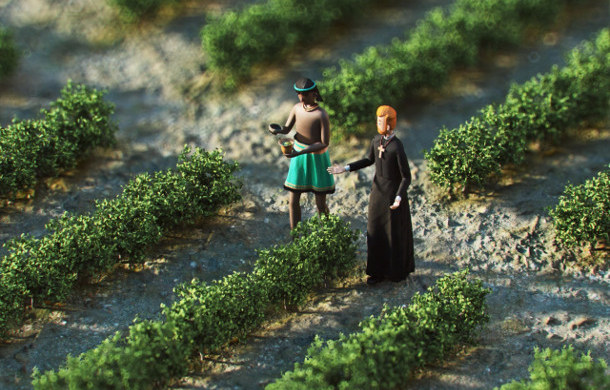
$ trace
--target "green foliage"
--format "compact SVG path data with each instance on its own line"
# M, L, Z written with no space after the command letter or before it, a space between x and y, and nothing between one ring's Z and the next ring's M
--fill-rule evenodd
M33 297L36 302L40 300L62 301L71 291L76 281L107 271L119 262L128 260L132 263L142 261L150 246L155 243L170 229L181 224L194 222L198 218L215 213L220 207L240 200L239 188L232 178L238 164L224 162L221 150L207 152L199 148L192 152L185 146L175 170L139 175L127 184L120 195L113 199L97 201L95 210L90 214L76 215L66 214L51 221L45 226L49 234L40 238L36 238L26 235L10 240L4 245L9 253L0 260L0 274L3 280L3 290L0 296L0 334L7 331L9 324L20 322L23 304L27 297Z
M257 279L255 274L247 274L236 272L210 284L201 283L195 280L190 283L178 287L175 291L178 300L166 312L166 316L179 324L181 331L181 337L191 350L210 351L215 350L222 346L235 337L241 337L259 325L264 319L265 311L269 307L271 300L268 294L268 286Z
M41 110L45 123L56 132L55 136L72 144L77 158L92 149L99 146L109 146L114 144L114 133L117 129L111 118L114 112L114 105L104 101L105 91L100 91L82 84L74 84L70 80L60 93L60 97L56 101L52 102L49 110ZM63 164L69 164L69 160ZM59 157L60 165L62 160Z
M308 355L302 364L296 363L293 371L285 373L282 378L267 386L268 390L281 389L391 389L405 383L413 370L427 363L441 359L459 343L472 341L477 329L489 319L485 309L485 297L490 291L482 286L481 280L467 281L467 272L463 271L442 278L422 296L418 292L412 299L410 305L392 308L385 307L379 318L371 317L360 324L361 331L350 335L341 335L338 340L323 341L318 337L308 350Z
M28 296L29 292L25 283L21 277L21 270L18 263L10 263L6 264L4 258L0 262L0 286L0 340L6 328L18 325L24 313L26 304L25 299Z
M39 120L28 120L19 122L15 121L6 128L0 127L0 196L16 196L16 192L23 189L31 188L36 184L39 170L41 176L55 173L54 159L42 157L42 149L48 150L53 138L49 137L50 132L44 121ZM37 160L42 160L38 165Z
M104 100L105 91L100 91L84 85L76 85L69 81L61 91L58 99L52 103L49 110L42 109L40 113L42 119L19 121L15 119L5 128L0 128L0 196L15 197L18 191L33 188L40 178L57 176L61 171L72 168L95 148L112 146L115 142L114 134L118 126L110 120L115 107Z
M303 296L323 280L319 270L328 271L327 276L334 276L346 273L354 265L357 233L353 232L336 216L314 217L299 226L292 242L283 246L276 246L270 251L261 250L252 273L235 272L209 284L195 280L175 288L176 300L170 307L163 306L164 321L149 321L137 322L130 327L129 335L123 339L118 333L105 341L99 346L75 358L69 357L66 366L58 370L41 373L35 370L33 384L35 389L87 388L91 382L93 388L114 389L139 389L160 388L171 379L184 374L188 366L188 357L198 351L205 353L217 349L236 337L241 337L262 323L269 309L286 302L302 302ZM269 252L285 254L284 259L268 260ZM290 277L283 275L287 270L291 270ZM342 250L336 259L336 250ZM308 263L303 267L298 267L302 263Z
M19 53L15 45L14 39L12 33L7 29L0 25L0 80L8 76L15 71L19 61Z
M557 238L567 247L574 247L587 242L592 249L598 241L610 242L610 164L596 176L577 186L568 185L560 197L557 206L548 211L552 218Z
M442 128L435 144L447 145L447 147L433 149L434 157L429 159L429 168L432 180L437 183L443 185L451 184L449 177L466 188L472 184L481 185L488 177L480 175L478 171L482 169L486 172L499 173L500 167L497 161L498 150L493 135L488 131L483 131L486 129L484 121L479 117L474 117L468 122L460 126L458 131ZM486 117L490 116L494 117L495 109L489 108ZM440 170L445 175L436 175Z
M397 105L425 90L438 88L445 84L452 70L461 67L475 64L482 49L492 51L518 44L527 28L532 25L548 25L555 19L565 2L554 0L458 0L446 10L439 7L429 12L412 30L408 31L404 40L394 39L390 45L380 45L369 48L349 61L341 60L338 67L324 69L324 80L320 83L325 100L325 107L335 122L333 139L364 135L363 123L368 123L377 106L383 104Z
M119 332L105 340L97 347L77 357L68 356L66 366L56 372L48 371L43 374L35 367L33 371L33 384L35 389L51 389L55 390L64 389L150 389L164 382L164 378L184 375L189 351L182 347L175 323L146 320L147 321L137 321L129 328L129 334L125 337ZM158 364L161 360L166 364Z
M451 191L458 185L465 193L472 187L484 187L494 175L498 175L505 164L517 164L522 162L528 149L528 144L533 141L556 143L568 129L577 127L585 120L593 121L605 119L610 105L610 30L604 28L593 42L585 42L570 53L565 68L554 67L549 73L535 77L521 85L512 85L503 105L486 107L466 123L453 130L442 129L431 150L425 152L432 181Z
M299 45L303 45L324 37L330 28L338 22L362 15L364 8L371 0L323 0L311 1L289 0L268 0L262 3L251 5L239 11L229 11L220 16L211 17L201 31L202 48L209 58L209 65L212 70L226 76L226 85L233 88L240 82L249 78L253 65L283 60L288 52L292 51Z
M153 15L163 6L167 4L172 4L181 0L107 0L111 5L115 6L119 9L121 18L128 22L135 22L145 17Z
M530 380L514 381L504 385L499 389L504 390L571 390L576 389L589 390L606 389L610 388L610 376L606 374L607 366L605 360L601 359L597 362L592 359L589 353L577 356L571 345L560 350L543 349L535 348L535 355L534 362L529 366Z
M307 296L308 286L320 284L325 279L333 279L345 275L346 270L350 270L354 264L354 255L356 248L356 235L337 217L330 216L321 218L315 217L304 224L299 224L291 233L293 240L293 244L289 246L282 246L260 251L259 258L255 272L275 288L269 292L275 301L288 305L300 305Z
M8 29L0 25L0 79L8 75L14 71L18 63L19 55L15 45L14 38L12 32Z

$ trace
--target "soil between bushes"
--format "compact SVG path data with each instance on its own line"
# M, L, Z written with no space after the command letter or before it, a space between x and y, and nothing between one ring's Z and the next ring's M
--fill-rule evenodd
M234 95L221 98L211 90L198 35L206 14L234 2L191 1L183 15L176 18L164 13L156 22L122 29L105 2L75 0L64 5L52 0L0 0L0 21L12 28L25 55L17 74L0 85L0 123L5 126L13 117L34 118L41 107L54 100L68 79L109 90L107 98L116 104L119 145L115 150L101 151L61 178L48 181L38 188L32 201L12 203L0 210L0 235L2 242L24 232L42 236L45 222L66 211L87 212L93 208L93 200L116 195L135 174L173 167L184 144L225 149L227 158L240 162L244 200L195 225L175 230L156 246L144 266L119 268L91 284L80 286L68 303L59 307L42 307L33 319L0 348L0 388L29 390L31 369L58 369L68 354L77 355L94 347L115 331L127 329L135 317L156 318L161 303L171 302L173 286L194 277L210 281L236 270L248 270L256 259L256 250L288 241L287 194L281 189L288 164L275 140L265 130L267 123L284 121L296 97L289 87L299 75L320 79L322 69L371 45L400 35L433 6L450 4L441 0L418 2L397 1L389 4L355 30L334 32L327 41L312 45L305 57L291 58L285 66L265 68L254 83ZM456 127L487 104L501 101L511 83L524 81L562 61L562 55L609 23L610 5L600 3L584 10L574 10L541 40L487 58L478 69L458 72L448 88L399 107L398 135L404 142L415 180L409 190L415 236L416 272L407 282L367 287L362 270L350 278L316 290L308 304L299 310L279 314L245 340L204 359L193 374L174 383L173 388L196 389L259 389L302 360L316 333L325 339L356 331L360 320L379 313L384 305L406 305L413 294L433 284L439 276L467 267L493 290L488 299L491 322L482 329L478 345L456 351L455 355L415 373L405 388L454 389L488 389L527 375L535 346L559 348L567 344L610 362L607 350L610 317L607 268L581 269L575 265L587 252L567 252L556 246L546 208L555 205L566 184L580 184L609 163L610 129L604 126L573 132L560 147L533 151L524 166L512 168L493 190L451 203L445 202L436 187L429 182L422 150L430 147L441 126ZM337 192L329 198L329 208L350 222L355 229L365 230L367 200L372 176L370 169L337 177ZM360 157L368 141L349 141L331 146L331 159L342 164ZM316 212L310 195L303 202L304 219ZM358 255L361 269L367 253L363 236Z

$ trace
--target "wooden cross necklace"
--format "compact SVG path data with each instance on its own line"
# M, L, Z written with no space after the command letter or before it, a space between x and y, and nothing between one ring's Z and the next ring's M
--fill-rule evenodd
M380 143L378 148L377 148L379 151L379 158L383 158L382 157L383 152L385 152L386 148L389 143L393 138L393 136L389 138L385 144L384 146L383 141L383 137L384 139L383 135L380 139Z

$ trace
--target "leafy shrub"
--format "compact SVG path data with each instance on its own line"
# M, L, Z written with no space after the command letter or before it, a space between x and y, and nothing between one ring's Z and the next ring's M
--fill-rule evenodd
M337 217L323 217L322 219L312 218L307 224L299 224L291 233L293 240L293 245L276 247L259 252L259 258L254 272L262 279L275 288L269 293L274 301L283 303L287 305L300 305L308 294L309 286L320 284L324 280L345 276L346 270L350 270L354 263L355 241L357 236Z
M88 387L110 389L146 389L160 387L171 379L184 374L188 366L187 358L197 351L204 353L215 350L234 338L242 336L261 324L270 308L281 304L283 300L294 302L302 301L302 295L310 291L325 278L319 272L329 271L326 276L343 274L354 266L357 234L349 230L348 226L337 217L333 215L313 218L299 225L294 234L294 241L284 246L275 246L272 251L287 254L285 258L272 264L267 257L269 251L262 250L252 272L248 273L236 272L210 284L194 280L179 286L175 289L177 299L170 307L163 306L164 321L139 321L130 327L129 333L124 339L119 332L99 346L75 358L69 357L66 366L58 370L41 373L35 370L33 384L35 389L58 389ZM343 249L338 259L334 258L334 252L324 250L336 247ZM313 243L320 252L309 250L309 243ZM299 267L300 263L309 263L309 266ZM290 269L290 277L282 276ZM292 298L291 293L297 293L297 298ZM283 252L279 248L291 248ZM293 286L301 286L304 292Z
M47 149L52 140L49 136L50 131L43 120L26 120L19 122L15 121L6 128L0 128L0 196L16 196L17 191L35 186L39 173L46 176L57 172L53 159L44 158L41 149ZM43 160L38 165L36 160Z
M15 119L5 128L0 128L0 196L15 197L19 191L34 187L40 178L57 176L61 171L72 168L95 148L112 146L115 142L114 134L118 126L110 120L115 107L104 100L105 91L100 91L84 85L76 85L69 81L61 91L58 99L52 103L49 110L42 109L40 112L42 119L19 121Z
M595 177L578 186L568 185L560 197L557 206L548 211L552 218L557 238L568 247L574 247L587 242L592 249L598 241L610 242L610 164Z
M119 331L104 341L97 347L77 357L68 356L66 366L57 372L48 371L43 374L35 367L32 374L34 378L34 388L41 389L141 389L160 388L157 378L176 377L184 374L189 350L182 348L175 323L146 320L136 322L130 327L128 336L123 337ZM166 364L158 364L161 360Z
M26 304L25 299L28 296L29 292L25 283L21 276L21 270L18 264L4 264L4 258L0 263L0 287L0 339L7 328L18 325L24 313Z
M458 0L446 10L439 7L432 10L412 29L408 31L404 40L394 39L390 45L381 45L370 47L350 61L344 60L339 62L339 67L328 68L323 71L324 79L320 84L325 98L325 108L336 123L333 137L338 139L354 135L359 137L364 131L363 123L369 123L371 114L381 102L396 105L425 90L439 88L448 80L451 71L457 68L475 64L482 49L494 51L519 43L527 27L533 25L548 25L553 21L566 2L553 0Z
M108 0L110 4L116 6L121 12L120 17L129 22L136 22L144 17L154 15L163 5L175 3L181 0Z
M514 381L504 385L499 389L504 390L559 390L582 389L610 389L610 376L606 375L607 363L601 358L597 363L592 359L589 353L577 356L571 345L560 350L543 349L535 348L534 362L529 366L530 380Z
M48 126L56 132L56 136L66 140L69 144L74 145L75 153L77 158L97 146L109 146L114 144L114 133L117 127L111 120L114 110L114 105L104 101L105 92L82 84L75 84L68 80L67 85L60 91L60 96L56 101L52 102L49 110L41 110L44 120ZM72 161L68 156L66 163L61 164L62 159L60 155L60 165L66 165Z
M504 103L498 106L490 105L466 123L453 130L442 129L431 150L425 152L432 180L451 191L458 185L465 193L472 187L484 187L492 176L500 173L500 169L507 164L518 164L524 159L528 144L533 141L557 142L567 130L578 126L585 120L594 121L606 118L610 104L610 30L604 29L599 33L594 42L585 42L570 53L565 68L554 67L548 74L540 75L521 85L512 85Z
M97 201L94 213L79 215L66 214L51 221L45 226L49 234L38 239L27 235L12 239L3 245L9 253L0 260L0 272L8 288L0 297L0 334L6 332L9 323L19 323L21 316L16 316L26 297L56 301L64 299L71 291L76 281L107 271L120 261L138 262L143 260L150 246L155 243L171 228L181 224L194 222L198 218L212 214L220 207L240 199L237 183L233 183L233 174L238 164L223 162L222 151L207 152L199 148L192 152L186 146L174 171L156 172L152 177L147 174L141 174L127 184L122 194L111 200Z
M17 66L19 61L19 53L15 45L13 36L11 32L7 29L1 26L0 27L0 80L8 76L13 73Z
M379 318L371 317L360 324L361 331L347 336L342 334L338 340L323 341L318 337L308 350L308 355L303 363L296 363L293 371L285 373L282 378L267 386L266 389L391 389L406 381L413 370L429 362L441 359L459 343L472 341L476 330L489 319L485 309L485 296L490 292L477 280L470 283L466 278L467 272L463 271L442 278L423 295L416 294L408 306L385 308Z
M339 21L349 19L362 14L364 8L371 0L321 0L308 2L296 0L268 0L262 3L251 5L241 11L229 11L220 16L211 17L201 31L202 48L209 58L209 65L212 70L227 76L226 85L232 87L249 77L254 65L280 60L298 45L306 44L323 37L332 26Z

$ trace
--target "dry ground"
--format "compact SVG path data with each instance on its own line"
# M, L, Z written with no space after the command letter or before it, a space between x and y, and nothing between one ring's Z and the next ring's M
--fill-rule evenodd
M23 328L18 336L0 347L0 388L31 389L29 376L34 366L42 370L59 368L67 354L77 355L95 346L115 331L126 329L135 317L150 318L157 316L160 303L172 301L172 287L193 277L211 281L237 269L247 270L256 258L255 250L288 240L287 194L281 188L288 165L274 139L263 130L269 122L283 122L295 98L290 86L300 74L319 79L323 68L366 47L399 36L431 7L450 3L446 0L396 1L353 30L338 33L308 49L306 57L292 58L285 67L266 69L257 85L250 85L231 97L220 99L211 92L198 36L207 12L220 9L231 2L192 1L183 17L163 16L158 22L123 30L103 1L0 0L0 22L13 28L25 55L17 75L0 84L0 124L5 125L14 117L29 118L54 99L68 79L108 89L108 99L115 103L121 147L111 151L101 151L66 176L41 186L30 203L18 203L0 210L0 237L2 242L23 232L44 234L44 222L66 211L86 212L92 208L93 200L114 195L134 174L172 167L184 143L210 148L221 147L242 166L239 175L244 180L244 201L194 227L177 230L151 251L149 262L138 270L119 269L92 285L82 286L61 310L41 309L45 321L34 321ZM591 128L569 136L559 148L531 154L523 167L515 167L491 192L447 204L428 179L422 150L430 147L441 126L456 127L488 103L501 101L511 82L522 82L562 61L562 55L609 23L610 3L598 2L598 6L572 13L543 38L487 59L479 68L457 73L450 86L431 98L399 106L398 132L411 163L415 179L409 191L416 242L416 273L408 282L366 287L362 273L316 292L307 306L296 312L280 314L246 340L206 359L200 372L178 381L173 388L196 389L259 389L303 359L315 334L328 338L355 331L360 320L379 313L384 304L403 304L443 274L467 267L493 290L488 300L491 322L482 330L479 343L417 373L405 388L454 389L487 389L526 375L535 347L558 347L567 344L610 362L608 351L610 313L607 268L593 273L573 267L582 253L571 254L556 248L546 207L553 206L567 183L581 183L609 163L610 129ZM330 208L362 231L366 225L366 207L372 172L368 170L338 177L337 192L329 198ZM367 141L332 146L331 159L343 163L359 157ZM315 212L312 199L305 199L304 217ZM362 238L358 257L364 263L366 247Z

